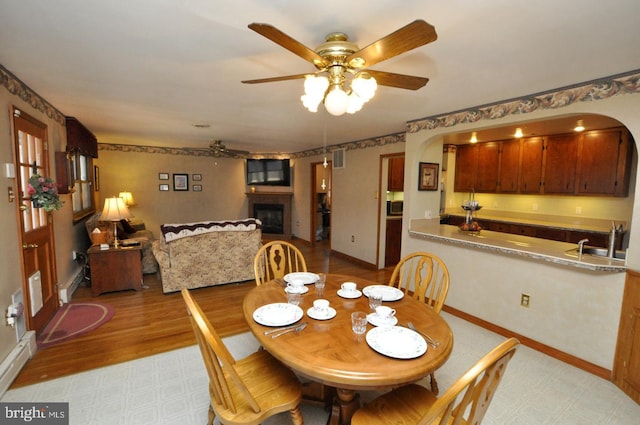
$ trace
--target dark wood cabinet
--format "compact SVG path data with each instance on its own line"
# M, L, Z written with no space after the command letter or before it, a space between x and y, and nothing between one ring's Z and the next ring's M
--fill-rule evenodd
M478 145L477 156L478 154L474 190L477 192L496 192L498 184L498 178L500 154L500 142L489 142Z
M498 192L505 193L514 193L518 191L518 184L520 172L520 150L521 145L519 140L502 142L500 152L500 161L498 182Z
M633 141L629 132L623 128L593 131L576 134L551 135L542 137L531 137L520 140L493 142L485 142L472 145L461 145L456 147L456 162L454 188L454 192L468 192L473 189L478 192L498 193L583 195L588 196L628 196L633 148Z
M386 233L385 256L385 267L394 266L399 262L401 254L402 219L388 219L386 222Z
M577 193L587 195L602 195L627 196L628 192L631 148L626 132L618 130L596 131L585 133L581 139L579 145L578 184Z
M87 252L88 254L91 273L91 287L92 295L95 296L105 292L117 291L129 289L141 290L143 278L142 269L142 250L141 246L117 248L110 247L109 249L101 250L99 244L89 248Z
M396 157L390 157L388 160L388 179L387 190L392 191L404 191L404 178L405 160L404 156L398 156Z
M576 174L578 146L578 139L577 135L571 134L559 135L548 136L545 146L545 156L544 175L543 192L549 194L573 194L576 190Z
M472 145L461 145L456 148L456 163L455 172L454 191L459 192L471 192L474 188L478 164L478 147L477 143Z
M524 138L521 143L521 158L519 188L519 193L539 193L542 179L542 174L544 139L541 137Z

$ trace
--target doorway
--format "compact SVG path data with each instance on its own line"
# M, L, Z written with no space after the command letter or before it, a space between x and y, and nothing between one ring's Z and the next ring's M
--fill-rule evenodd
M14 153L19 200L16 204L19 220L23 283L23 290L25 302L25 314L28 329L38 332L46 325L58 308L58 297L55 258L54 233L52 216L43 209L34 206L29 196L29 179L34 175L49 177L47 126L12 106L14 149Z
M312 187L311 194L311 217L310 221L311 225L311 231L310 240L313 246L317 242L330 242L331 232L331 215L332 201L331 197L332 167L332 162L324 160L326 162L311 163L311 183Z

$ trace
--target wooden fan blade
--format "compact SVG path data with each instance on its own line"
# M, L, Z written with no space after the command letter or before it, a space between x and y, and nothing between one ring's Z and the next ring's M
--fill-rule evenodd
M434 27L423 20L417 20L402 28L380 39L346 58L346 63L360 68L364 67L368 67L406 52L418 47L434 41L438 38ZM356 66L360 62L365 61L362 65Z
M429 80L428 78L386 72L367 69L366 72L376 79L377 84L390 87L408 89L413 90L417 90L426 85Z
M305 78L306 75L311 75L308 73L304 74L300 74L269 78L249 80L245 80L241 82L247 84L252 84L283 81L289 80L300 79Z
M312 63L319 68L323 68L329 65L327 61L317 53L271 25L263 23L253 23L247 26L254 31L290 51L300 57Z

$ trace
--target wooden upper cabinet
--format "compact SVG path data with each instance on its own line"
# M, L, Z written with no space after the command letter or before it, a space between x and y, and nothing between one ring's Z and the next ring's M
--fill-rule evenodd
M532 137L521 140L521 159L519 190L520 193L540 193L542 180L542 174L544 139L541 137Z
M515 193L518 189L518 183L520 172L520 149L521 145L519 140L501 142L500 160L498 184L498 192L507 193Z
M474 188L476 192L496 192L498 184L498 179L500 152L500 142L489 142L487 143L482 143L478 145L478 155L476 176Z
M454 192L469 192L475 189L476 178L478 166L478 144L470 144L468 145L461 145L457 146L456 153L455 179L454 184Z
M577 193L587 195L602 195L627 196L628 192L631 157L631 148L630 139L628 132L619 130L596 131L585 133L581 137L578 147L578 182Z
M390 157L388 161L388 179L387 190L392 191L404 191L404 178L405 160L404 156L398 156L396 157Z
M543 192L549 194L574 194L576 189L576 175L578 147L578 136L575 134L568 134L564 135L556 135L548 136L545 149Z

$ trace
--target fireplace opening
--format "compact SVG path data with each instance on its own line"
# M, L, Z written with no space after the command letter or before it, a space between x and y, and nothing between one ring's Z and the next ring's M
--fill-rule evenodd
M272 234L284 234L284 204L254 204L253 212L253 216L262 221L262 232Z

